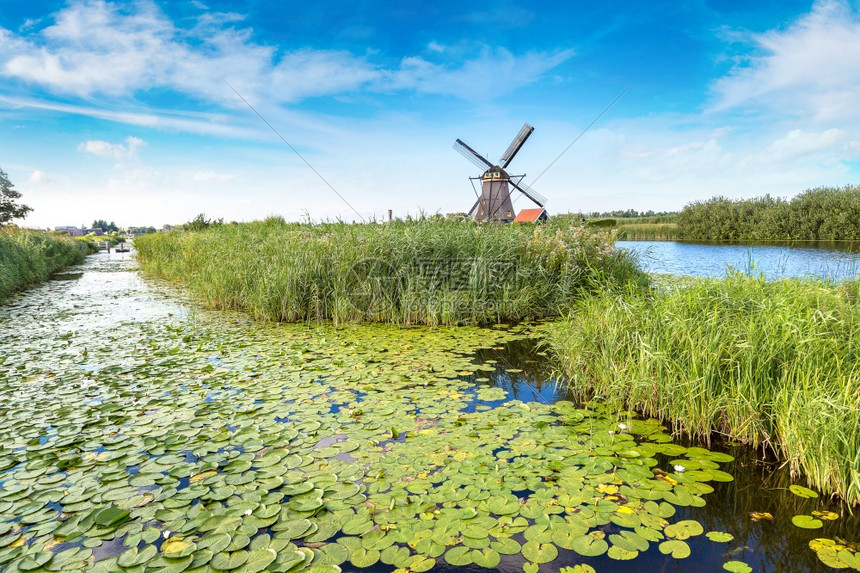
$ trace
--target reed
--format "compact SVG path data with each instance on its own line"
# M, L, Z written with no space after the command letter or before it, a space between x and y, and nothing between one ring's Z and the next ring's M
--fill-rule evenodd
M677 225L673 223L630 223L617 225L617 240L638 240L671 241L679 240L682 238Z
M555 316L565 311L583 292L597 288L614 288L626 282L645 285L649 282L628 253L613 250L612 234L567 223L536 225L496 225L425 218L381 224L289 224L274 216L264 221L242 224L213 225L204 230L142 236L136 239L136 248L144 271L185 284L211 308L244 310L257 319L280 321L384 322L398 324L480 324Z
M40 231L30 230L13 227L0 227L0 303L14 292L45 281L51 274L60 270L67 266L81 263L90 250L87 244L70 238Z
M736 273L724 279L669 282L650 294L632 290L622 293L596 293L580 301L567 320L547 327L547 339L569 387L672 422L678 431L709 441L713 432L739 442L770 449L787 462L794 476L803 475L812 487L840 496L852 505L860 504L860 280L836 285L818 280L769 281Z

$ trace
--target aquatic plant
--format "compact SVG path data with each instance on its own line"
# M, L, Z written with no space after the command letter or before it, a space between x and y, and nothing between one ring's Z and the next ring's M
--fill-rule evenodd
M0 226L0 303L13 292L45 281L51 274L71 265L81 263L90 249L85 245L71 238L40 231Z
M304 569L339 572L341 564L361 569L379 563L409 571L426 571L439 562L492 568L509 558L533 570L565 551L626 561L663 542L674 559L690 555L687 540L704 532L697 522L676 517L677 508L702 506L713 482L732 479L718 465L732 460L729 455L673 444L660 423L613 411L598 401L587 405L522 403L499 387L479 386L462 378L487 367L473 362L470 351L526 336L525 328L395 328L373 324L343 327L257 324L237 315L198 313L189 319L152 324L140 320L95 334L76 328L77 318L4 329L0 342L0 483L0 566L9 571L46 570L289 571ZM675 473L672 465L683 465L688 471Z
M540 225L484 225L440 219L422 219L379 224L287 224L273 217L259 223L221 225L196 232L187 231L138 237L136 246L144 271L185 284L211 308L245 310L255 318L277 321L385 322L399 324L482 324L558 315L584 292L597 288L613 288L631 281L643 287L649 281L626 252L612 250L612 235L567 223Z
M625 293L597 293L581 301L566 321L548 327L548 341L571 387L672 422L680 430L706 441L716 432L731 440L771 449L789 465L794 475L802 478L821 492L837 494L853 505L860 501L860 281L832 284L817 280L769 281L736 273L719 280L690 280L665 286L650 295L630 290Z

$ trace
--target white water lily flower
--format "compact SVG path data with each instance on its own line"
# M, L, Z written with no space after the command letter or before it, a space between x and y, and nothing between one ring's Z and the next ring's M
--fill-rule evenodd
M677 465L677 464L673 466L674 470L678 473L682 473L684 472L686 468L682 465Z
M608 434L611 436L615 434L615 431L611 430L610 431L609 429Z
M165 539L165 540L169 538L172 532L169 530L164 530L162 534L163 539Z
M627 429L628 427L627 425L623 423L619 423L618 426L622 431Z
M245 516L250 516L252 514L252 510L250 509L246 509L244 513Z

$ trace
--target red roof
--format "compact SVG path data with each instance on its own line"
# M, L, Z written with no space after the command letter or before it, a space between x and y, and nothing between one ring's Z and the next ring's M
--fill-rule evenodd
M531 209L524 209L520 211L514 220L514 222L527 222L532 223L537 221L544 212L544 208L535 208Z

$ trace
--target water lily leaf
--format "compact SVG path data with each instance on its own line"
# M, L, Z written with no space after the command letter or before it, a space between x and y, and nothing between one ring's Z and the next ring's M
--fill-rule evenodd
M231 553L225 552L216 553L212 558L209 564L216 569L227 570L233 570L243 565L248 561L249 553L243 550L239 550Z
M752 568L744 562L735 560L731 560L723 564L723 569L732 573L750 573L752 570Z
M521 546L516 540L509 538L500 538L490 543L490 547L499 553L505 555L513 555L521 553Z
M668 526L664 529L664 532L667 537L683 540L688 539L689 537L701 535L704 530L701 524L694 520L684 520Z
M522 554L527 560L536 563L548 563L554 560L558 555L558 551L556 547L550 543L540 543L536 541L529 541L522 546Z
M115 506L111 506L96 512L93 516L96 524L105 527L112 527L117 526L129 518L130 512Z
M811 489L798 485L789 485L789 491L795 495L804 498L817 498L819 494Z
M370 567L379 561L381 556L380 551L373 549L366 549L363 547L359 546L354 549L350 549L349 560L354 566L359 568Z
M581 535L574 540L572 549L581 555L589 557L593 557L601 555L608 550L608 544L605 540L596 538L592 535L588 534L589 535Z
M277 552L271 548L265 548L261 549L256 549L249 552L245 563L243 564L241 569L242 573L256 573L264 570L277 558Z
M688 557L691 553L689 546L686 542L676 539L668 540L663 542L658 546L661 553L666 554L671 554L672 558L681 559Z
M750 517L753 522L757 522L763 520L768 520L773 521L773 515L768 512L750 512Z
M587 564L578 564L571 567L567 566L560 568L560 573L596 573L596 570L591 566Z
M489 547L481 550L473 550L470 555L472 559L473 563L481 567L490 568L494 568L499 565L501 558L499 553L495 550Z
M25 571L29 571L36 570L47 564L54 556L54 554L50 552L43 552L36 552L28 554L17 563L18 569Z
M460 567L469 565L473 563L472 550L467 547L462 546L458 546L450 549L446 552L444 557L446 562L451 565Z
M630 550L614 545L609 547L607 554L611 559L620 560L630 560L636 558L639 554L639 552L634 550Z
M433 568L436 564L435 560L422 555L414 555L408 563L406 568L411 572L420 573L426 572Z
M705 534L708 539L714 542L723 543L728 542L734 539L733 535L725 532L715 531L710 531Z
M116 563L122 567L130 568L147 563L157 555L157 548L153 545L148 545L139 551L135 546L121 554L118 558Z
M839 515L837 513L829 511L811 511L812 516L822 520L835 520L839 519Z
M792 523L796 526L800 528L809 529L817 529L823 527L823 522L809 515L797 515L792 517Z

